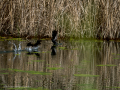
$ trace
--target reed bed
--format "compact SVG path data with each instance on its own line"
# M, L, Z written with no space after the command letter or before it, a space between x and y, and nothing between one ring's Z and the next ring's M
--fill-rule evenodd
M109 38L113 39L118 38L120 37L120 31L119 33L120 27L120 12L120 0L107 0L109 1L101 0L28 0L1 0L0 3L0 29L1 35L9 35L22 37L35 36L39 36L43 37L46 36L51 37L52 30L56 30L59 32L59 36L62 37L69 37L88 38Z

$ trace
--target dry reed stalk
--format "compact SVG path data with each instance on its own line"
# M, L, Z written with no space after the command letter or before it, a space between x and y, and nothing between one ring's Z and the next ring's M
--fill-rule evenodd
M36 32L40 32L39 28L40 28L42 32L46 33L46 35L51 35L51 31L56 28L60 33L62 37L66 32L67 26L68 23L69 28L67 33L73 32L74 30L79 31L77 28L79 24L78 25L79 20L79 16L77 16L81 14L76 10L82 10L80 9L79 9L79 5L77 5L77 2L79 3L80 2L76 0L76 2L72 1L66 1L64 0L60 1L56 1L52 0L44 1L40 4L38 4L40 2L31 0L28 2L25 1L27 0L18 0L20 1L16 1L17 4L16 5L14 0L14 3L13 1L9 2L14 4L10 4L11 6L10 10L7 12L10 13L10 17L9 18L11 23L9 28L11 28L10 32L12 33L19 33L21 35L29 34L31 35L35 35L36 29L36 27L40 27L38 28L37 29L38 31ZM68 21L64 20L66 19L67 16ZM38 6L39 5L42 7L38 8ZM36 23L40 23L38 24L36 24L34 23L38 22ZM66 15L66 17L63 16ZM36 18L40 17L39 18L39 19ZM62 20L61 21L61 22L58 21ZM9 31L8 29L7 33ZM18 11L15 10L17 9ZM14 32L13 30L14 27ZM37 3L37 5L35 4ZM35 7L37 6L37 8ZM39 12L40 10L40 14ZM77 9L76 7L77 6ZM39 16L36 16L37 15ZM14 25L15 24L17 25Z
M0 31L6 34L7 35L11 34L19 36L29 35L32 36L51 36L51 32L55 29L58 30L60 36L66 36L85 37L89 38L97 36L97 37L104 38L108 37L108 36L112 38L118 38L120 35L119 30L120 22L119 24L120 19L119 16L120 6L119 8L120 0L110 1L98 0L100 1L94 0L84 0L86 1L80 0L76 0L72 1L68 0L62 0L58 1L54 0L47 0L41 1L43 0L28 0L30 1L24 0L12 1L2 0L0 4L0 12L2 12L0 15Z
M119 23L120 19L119 17L120 13L117 12L120 12L120 8L119 4L120 6L120 1L119 0L105 1L101 0L99 4L99 8L100 12L98 12L101 17L98 17L98 18L100 22L98 26L101 28L97 31L99 31L98 36L101 38L106 38L113 39L120 38L120 34L119 29L120 31L119 25L120 27L120 21Z

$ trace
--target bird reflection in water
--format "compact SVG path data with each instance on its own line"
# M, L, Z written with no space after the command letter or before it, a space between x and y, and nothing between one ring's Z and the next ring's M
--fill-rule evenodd
M54 30L52 32L52 37L51 41L53 42L53 46L51 48L52 50L51 55L56 55L56 48L58 44L57 41L57 32L58 31Z
M34 54L38 57L40 57L40 54L36 52L38 52L38 48L41 46L39 46L41 43L40 44L41 40L36 40L38 41L34 44L30 43L32 42L27 43L27 47L26 50L28 55L33 55Z

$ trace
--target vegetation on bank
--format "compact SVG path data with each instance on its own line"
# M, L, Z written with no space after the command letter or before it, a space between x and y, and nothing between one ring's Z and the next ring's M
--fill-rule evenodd
M120 1L118 0L28 0L4 0L0 1L0 34L3 35L11 36L24 37L28 37L32 36L37 37L35 36L43 37L48 36L46 37L51 37L52 33L52 31L56 29L59 33L60 38L61 37L69 37L88 38L97 38L106 39L104 38L115 39L120 38Z

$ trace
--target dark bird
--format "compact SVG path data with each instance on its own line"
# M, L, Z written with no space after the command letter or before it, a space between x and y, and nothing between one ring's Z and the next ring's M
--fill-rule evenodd
M38 41L34 44L30 43L32 42L27 43L27 47L26 50L30 52L37 51L37 48L38 50L40 43L41 45L40 41L41 43L41 40L36 40Z
M40 44L41 40L36 40L38 41L34 44L30 43L32 42L27 43L27 46L30 46L35 47L41 44L41 42Z
M58 31L54 30L52 32L52 39L51 39L54 45L58 44L57 43L56 40L57 42L57 32Z

